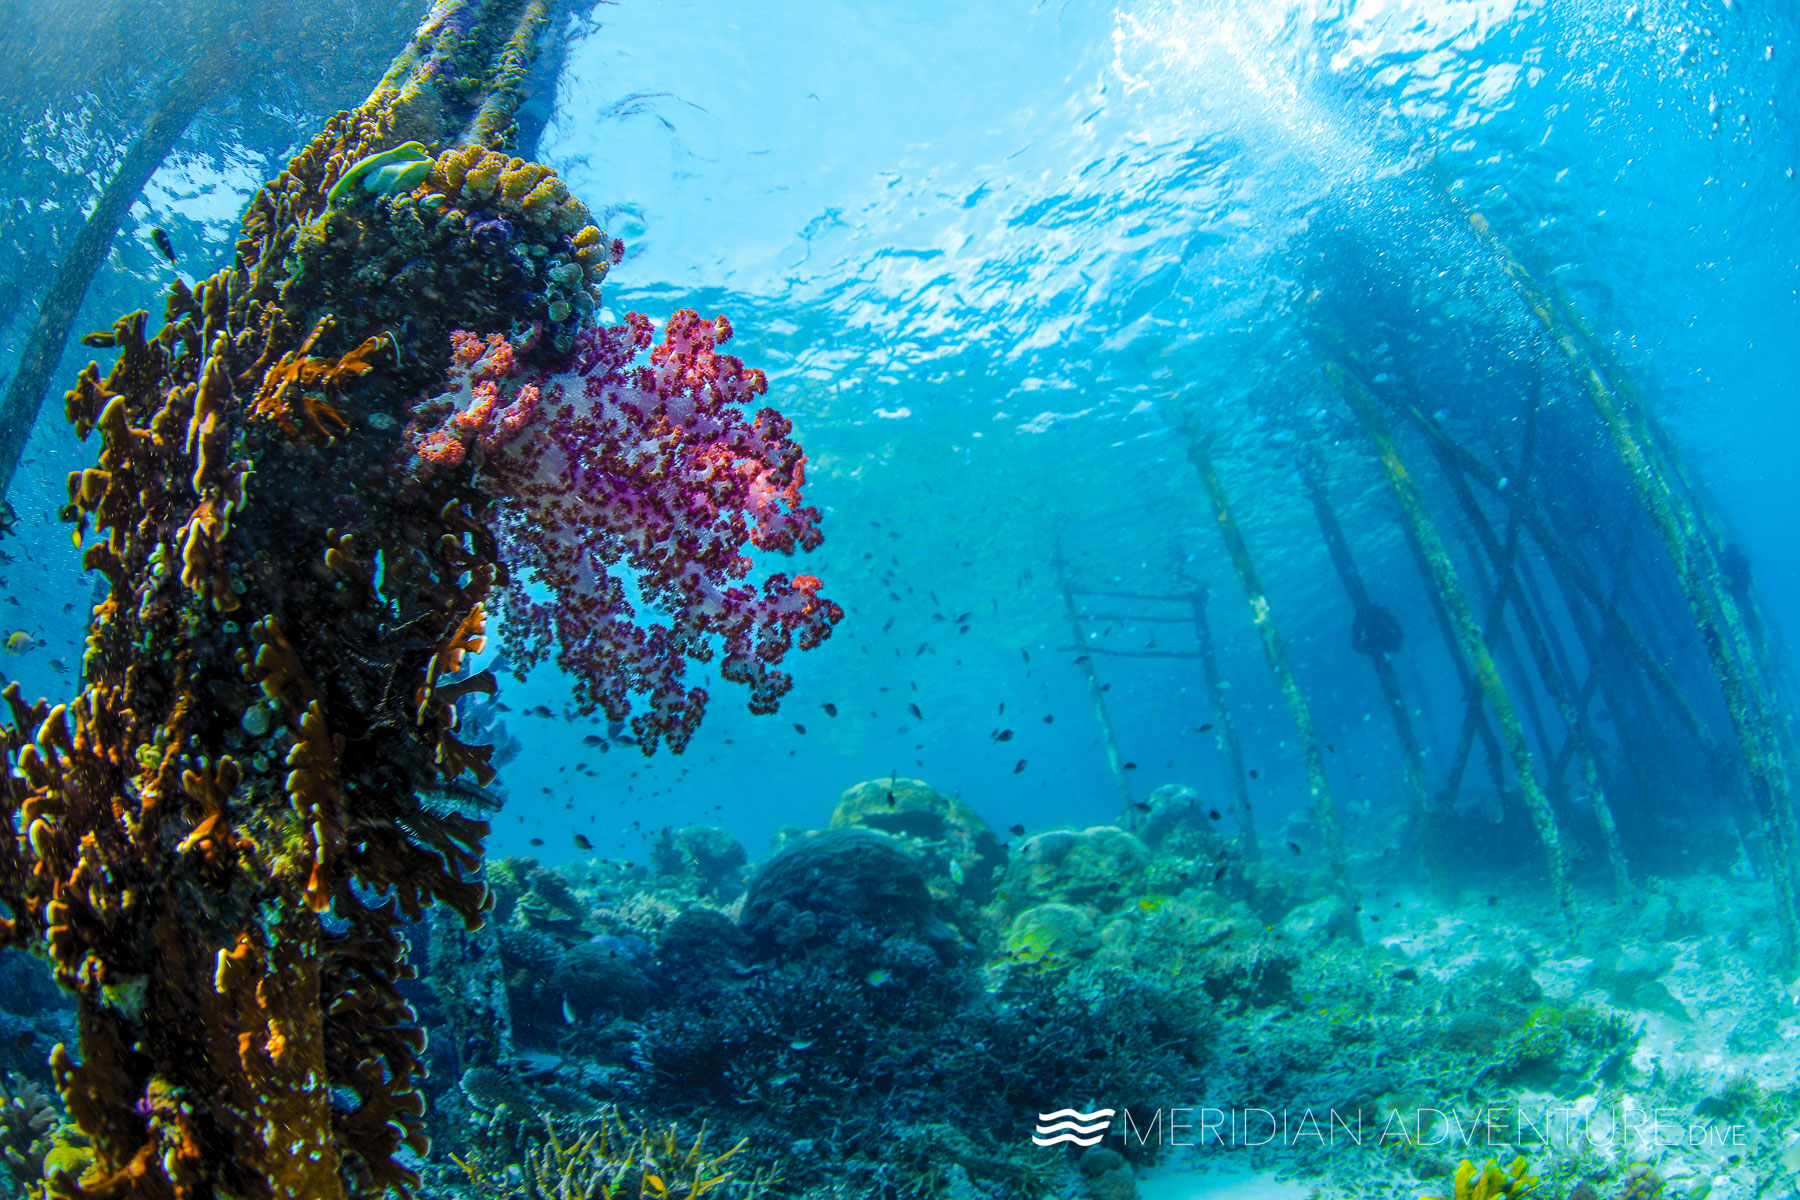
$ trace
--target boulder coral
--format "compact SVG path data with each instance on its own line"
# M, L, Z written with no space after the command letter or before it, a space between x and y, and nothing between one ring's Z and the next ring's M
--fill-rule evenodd
M998 900L1013 913L1034 904L1051 902L1087 906L1101 912L1117 911L1136 897L1152 857L1137 836L1112 826L1100 826L1081 831L1053 830L1030 837L1015 848L999 888Z
M946 794L917 779L895 777L866 781L846 790L840 797L828 822L831 829L862 828L883 832L904 841L925 859L942 867L960 896L980 905L990 899L1006 856L998 838L974 809L958 796Z

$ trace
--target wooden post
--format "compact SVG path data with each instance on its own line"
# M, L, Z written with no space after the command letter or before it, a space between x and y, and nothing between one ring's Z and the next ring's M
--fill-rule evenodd
M1516 553L1522 518L1518 515L1529 502L1526 492L1530 472L1528 466L1517 474L1519 496L1515 497L1505 543L1501 542L1457 465L1439 450L1437 454L1446 479L1482 549L1495 567L1495 609L1502 609L1510 593L1513 610L1540 679L1574 745L1584 787L1599 826L1617 894L1629 895L1632 888L1612 809L1598 774L1593 734L1583 704L1578 704L1566 685L1536 614L1529 606L1517 578ZM1556 749L1545 743L1545 756L1553 760Z
M1553 295L1493 231L1480 212L1466 211L1470 226L1498 258L1521 297L1549 334L1602 421L1640 501L1662 537L1717 678L1744 759L1752 795L1767 830L1786 954L1791 960L1800 949L1800 878L1794 858L1795 830L1784 733L1779 719L1769 712L1758 672L1755 643L1731 589L1725 586L1706 520L1691 501L1691 489L1647 416L1615 380L1586 325L1572 309Z
M1080 648L1074 663L1083 675L1092 702L1103 748L1109 768L1122 798L1122 813L1129 814L1135 799L1123 767L1099 678L1086 647L1087 640L1061 548L1059 543L1053 550L1053 566L1057 574L1065 608L1065 615L1076 646Z
M1227 756L1227 769L1244 861L1256 861L1260 854L1248 792L1242 749L1228 701L1228 688L1218 666L1206 608L1210 592L1202 586L1188 594L1216 731Z
M1328 364L1327 373L1347 399L1372 443L1421 550L1432 581L1451 613L1464 652L1494 718L1513 765L1527 809L1543 844L1552 890L1566 918L1573 920L1566 857L1552 807L1536 774L1535 763L1515 709L1449 557L1373 397L1339 365Z
M1604 586L1568 544L1554 530L1540 509L1524 504L1518 508L1521 518L1567 590L1572 589L1593 606L1626 653L1656 688L1679 720L1709 754L1717 753L1717 743L1677 681L1634 630ZM1455 461L1462 472L1492 494L1504 496L1506 489L1500 488L1498 473L1450 439L1434 421L1414 405L1400 405L1417 426L1440 449Z
M1315 817L1320 826L1331 875L1339 888L1349 890L1348 867L1335 805L1325 777L1323 756L1308 706L1290 666L1270 605L1205 444L1198 437L1189 442L1188 455L1199 472L1218 526L1248 602L1252 620L1297 729Z
M38 304L37 316L21 352L12 381L0 403L0 496L8 490L92 279L109 252L118 226L198 111L226 77L230 42L222 38L182 71L170 85L159 107L129 146L76 237L62 256L56 273Z
M1422 864L1440 884L1444 864L1431 813L1421 750L1391 658L1385 650L1373 649L1364 652L1373 669L1401 746L1405 778ZM1332 562L1358 619L1366 619L1375 607L1349 547L1348 541L1330 499L1316 449L1301 454L1301 473Z

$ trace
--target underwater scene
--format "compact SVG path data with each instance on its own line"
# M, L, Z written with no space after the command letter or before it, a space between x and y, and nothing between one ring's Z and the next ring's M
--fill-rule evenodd
M1778 0L797 0L770 6L691 0L9 0L0 19L0 1196L111 1200L1800 1200L1800 885L1794 627L1800 613L1800 10Z

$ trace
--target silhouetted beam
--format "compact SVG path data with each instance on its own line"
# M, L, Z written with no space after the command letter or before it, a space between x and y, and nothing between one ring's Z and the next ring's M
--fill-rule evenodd
M7 492L91 281L108 254L119 225L199 110L227 75L229 39L221 39L192 63L169 85L157 109L129 146L76 237L60 257L58 269L40 301L36 319L22 349L14 376L0 405L0 497Z
M1065 616L1072 634L1081 651L1074 660L1086 683L1092 703L1103 749L1109 768L1122 798L1122 813L1131 813L1134 796L1124 770L1106 705L1102 686L1090 660L1094 650L1085 646L1086 637L1074 591L1070 584L1066 563L1059 544L1053 552L1052 565L1057 575L1064 602Z
M1547 764L1555 752L1556 745L1531 682L1531 673L1526 669L1507 619L1509 610L1518 600L1512 588L1500 586L1490 574L1485 553L1469 534L1463 533L1463 539L1470 577L1475 581L1472 590L1484 615L1482 627L1486 645L1503 668L1503 677L1519 681L1520 686L1510 691L1529 725L1534 740ZM1561 795L1561 782L1550 770L1546 769L1544 782L1553 798Z
M1759 680L1755 641L1746 627L1737 600L1723 582L1707 523L1691 502L1692 489L1678 463L1674 465L1642 410L1610 377L1592 334L1576 313L1541 284L1477 211L1468 211L1470 225L1500 261L1525 304L1542 323L1602 421L1640 501L1662 537L1717 678L1745 762L1753 797L1767 827L1775 870L1777 902L1787 957L1800 953L1800 876L1794 857L1795 828L1783 735L1776 717L1767 711Z
M1681 722L1709 754L1716 754L1718 744L1674 677L1637 634L1587 566L1553 528L1537 506L1519 506L1526 527L1564 583L1593 605L1633 662L1648 677ZM1497 472L1454 441L1430 417L1415 406L1401 402L1399 406L1434 444L1453 457L1465 475L1491 493L1506 498Z
M1515 569L1528 601L1534 611L1543 615L1542 624L1558 671L1566 686L1575 691L1580 691L1577 674L1562 637L1550 615L1549 601L1532 568L1532 560L1527 556L1518 559Z
M1201 477L1212 511L1250 608L1252 621L1294 722L1301 747L1314 814L1320 828L1331 873L1340 888L1348 889L1348 869L1335 803L1325 777L1323 755L1309 707L1290 666L1282 640L1246 544L1233 515L1221 481L1204 444L1198 439L1189 442L1188 455Z
M1228 684L1219 670L1206 607L1210 594L1203 588L1191 592L1190 603L1217 739L1226 752L1228 781L1232 791L1235 817L1239 832L1241 852L1246 861L1256 861L1260 854L1249 797L1242 751L1228 699Z
M1516 476L1519 494L1513 501L1503 544L1454 459L1431 442L1446 479L1479 544L1495 568L1495 607L1503 607L1510 593L1514 614L1541 682L1577 748L1576 761L1602 837L1617 894L1630 894L1631 883L1611 804L1602 785L1597 766L1595 741L1582 704L1576 702L1561 676L1536 613L1528 605L1517 578L1516 563L1522 512L1531 502L1527 491L1535 445L1536 409L1527 431L1525 458ZM1548 762L1558 757L1545 732L1539 736Z
M1461 645L1495 720L1515 771L1526 807L1544 847L1548 872L1559 908L1572 921L1567 860L1553 810L1537 776L1535 764L1510 696L1502 680L1453 565L1373 397L1341 367L1329 363L1327 371L1358 417L1394 490L1417 545L1424 550L1428 572L1451 613Z
M1440 844L1430 810L1421 750L1393 664L1386 653L1379 650L1364 651L1374 672L1402 750L1403 767L1422 864L1434 878L1440 878L1444 864ZM1329 496L1316 449L1303 453L1300 460L1301 472L1331 561L1358 619L1367 619L1374 607Z

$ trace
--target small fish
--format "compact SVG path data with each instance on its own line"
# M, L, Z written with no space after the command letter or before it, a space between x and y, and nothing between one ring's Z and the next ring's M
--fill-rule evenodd
M562 1002L562 1013L566 1024L572 1025L577 1023L577 1017L566 998Z
M1211 732L1214 727L1211 723L1201 725L1198 729L1198 732L1203 734Z
M1138 906L1140 910L1146 913L1150 913L1154 912L1161 907L1165 900L1165 897L1147 897L1140 900Z
M19 630L11 634L5 641L5 647L8 653L16 656L25 654L37 647L39 641L27 631Z
M1212 809L1208 811L1208 818L1215 822L1222 819L1222 814L1217 809Z
M544 840L540 837L535 837L530 839L530 844L535 847L540 847L544 845Z
M1030 657L1028 651L1022 648L1021 653L1025 665L1030 665Z
M895 617L889 617L882 627L882 632L884 633L890 631L894 623Z
M595 848L588 837L580 833L573 834L573 842L577 848L586 851L591 851Z
M798 722L794 722L793 727L797 733L803 737L806 733L806 729L804 725Z
M960 860L952 856L947 861L947 871L953 883L960 887L964 881L965 875L964 869Z
M922 720L922 714L918 705L915 703L908 703L908 709L915 719Z
M1025 827L1021 824L1015 824L1009 827L1009 832L1015 837L1024 837L1026 833Z
M1026 770L1029 761L1025 759L1020 759L1016 764L1013 773L1016 775L1022 773Z
M1327 743L1326 750L1330 753L1335 754L1336 750L1335 745Z
M999 702L997 715L1004 715L1006 702L1003 700Z
M792 1050L799 1051L803 1051L809 1048L815 1044L816 1039L810 1039L796 1038L789 1043Z
M1255 769L1251 769L1248 773L1250 779L1259 779L1259 772Z
M886 799L888 806L893 807L896 805L896 799L893 792L890 788L886 794Z
M1302 847L1298 844L1290 841L1286 843L1287 846L1294 855L1298 856L1303 853Z
M1144 801L1133 801L1130 806L1136 810L1142 812L1150 812L1153 806L1148 802Z
M892 972L885 968L877 968L868 972L865 977L865 982L872 987L880 987L892 981Z
M60 658L52 658L48 660L48 665L55 671L59 673L66 673L68 669L65 663Z
M1048 714L1042 719L1042 723L1047 724L1045 725L1053 724L1055 719L1053 714Z
M540 704L526 710L527 715L548 719L554 717L554 712L545 705Z
M1124 763L1122 768L1123 770L1132 771L1139 769L1138 764L1133 761Z
M995 743L1004 743L1010 741L1014 737L1014 733L1011 729L995 730L990 736Z
M581 745L589 747L598 747L605 744L605 739L597 735L590 735L581 738Z
M1223 879L1228 869L1227 865L1221 864L1217 869L1213 878L1213 882L1216 883Z
M151 240L156 249L165 257L172 266L177 265L176 256L169 238L165 230L160 227L152 227L150 231Z
M827 702L821 706L828 717L835 718L838 714L838 710L835 704Z
M110 331L96 331L84 335L81 339L82 344L94 348L110 348L116 346L117 342L116 335Z

